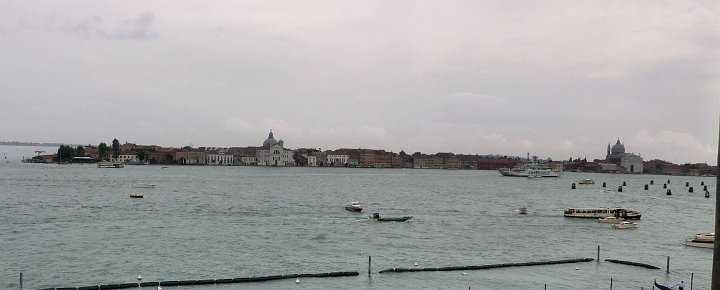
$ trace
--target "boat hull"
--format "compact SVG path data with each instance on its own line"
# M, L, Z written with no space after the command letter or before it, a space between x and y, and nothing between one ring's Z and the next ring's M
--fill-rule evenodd
M362 212L363 209L360 207L361 208L350 206L345 206L345 208L347 211L356 212Z
M408 220L412 218L412 216L406 216L402 217L394 217L376 218L372 218L372 217L369 219L381 222L403 222Z
M687 240L686 243L687 246L689 246L701 248L714 248L714 242L700 242L693 240Z

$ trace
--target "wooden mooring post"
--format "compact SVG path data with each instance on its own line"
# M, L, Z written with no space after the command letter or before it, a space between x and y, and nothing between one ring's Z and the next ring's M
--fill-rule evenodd
M690 286L690 290L694 289L693 288L693 285L694 273L691 273Z
M368 275L370 278L371 274L371 256L369 256L368 259Z
M667 256L666 271L666 273L669 273L670 271L670 256Z
M20 290L23 290L23 274L24 273L20 272L20 282L19 280L20 286Z
M613 288L613 278L610 278L610 290L614 289Z
M600 245L598 245L597 250L597 263L601 262L600 261Z

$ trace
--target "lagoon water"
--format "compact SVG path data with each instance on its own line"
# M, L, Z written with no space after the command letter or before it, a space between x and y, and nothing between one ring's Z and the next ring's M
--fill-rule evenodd
M699 232L714 231L715 178L703 177L566 173L561 177L534 180L501 176L495 171L457 171L445 170L170 166L127 166L121 169L101 169L91 165L23 164L17 161L0 164L0 262L0 289L19 289L19 272L23 273L25 289L135 282L139 273L148 281L226 278L340 271L359 271L361 276L334 278L301 278L299 285L292 279L253 283L185 287L181 289L545 289L597 289L609 289L611 277L614 289L651 289L653 278L663 283L688 282L694 272L694 289L709 289L713 250L684 246L684 240ZM470 271L395 273L377 274L379 270L396 267L442 267L594 257L600 244L601 259L612 258L652 264L663 269L654 270L605 262L594 262ZM594 221L564 218L562 214L567 207L623 207L643 212L637 229L618 230ZM375 211L387 216L413 215L412 221L403 223L371 223L366 216ZM140 181L155 183L155 189L141 189L144 199L130 199L131 184ZM343 210L343 206L351 201L361 201L367 208L361 214ZM569 185L583 178L594 178L596 185L579 185L574 191ZM713 198L704 198L701 183L707 184ZM372 256L372 277L367 278L368 256ZM516 211L519 206L527 206L529 215L519 215ZM665 273L666 256L670 256L670 274ZM661 186L669 180L672 197ZM624 180L627 184L622 193L614 192ZM696 191L689 194L684 182L690 182ZM613 192L605 192L600 185L605 181ZM652 178L656 182L646 191L642 189Z

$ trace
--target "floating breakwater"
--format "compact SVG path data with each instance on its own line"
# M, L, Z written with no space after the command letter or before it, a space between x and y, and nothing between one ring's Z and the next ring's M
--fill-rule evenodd
M532 266L545 265L562 264L594 261L596 259L590 258L580 258L576 259L570 259L546 261L524 262L480 265L462 266L454 266L435 268L393 268L382 270L378 273L401 272L412 272L435 271L445 271L468 270L477 270L510 267Z
M262 282L267 281L305 277L323 278L330 277L359 276L358 272L347 271L345 272L330 272L310 274L295 274L281 275L261 276L238 278L212 279L192 280L170 280L166 281L152 282L109 284L89 286L73 287L68 287L46 288L39 290L83 290L120 289L144 287L154 287L161 286L165 287L172 286L203 285L237 283Z

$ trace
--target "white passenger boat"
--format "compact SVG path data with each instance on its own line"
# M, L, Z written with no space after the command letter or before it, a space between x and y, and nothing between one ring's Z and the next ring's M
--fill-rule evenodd
M615 223L611 225L613 228L620 229L630 229L635 228L637 227L637 223L627 221L623 221L619 223Z
M507 168L503 168L499 169L499 173L504 176L523 177L528 177L532 178L541 177L558 177L562 175L562 164L551 164L532 163L528 164L521 164L511 169Z
M121 163L113 162L101 162L96 166L99 168L122 168L125 166Z
M621 208L604 208L571 208L564 211L564 217L583 218L589 218L596 219L609 217L613 217L625 219L641 219L641 215L638 211L629 210Z

